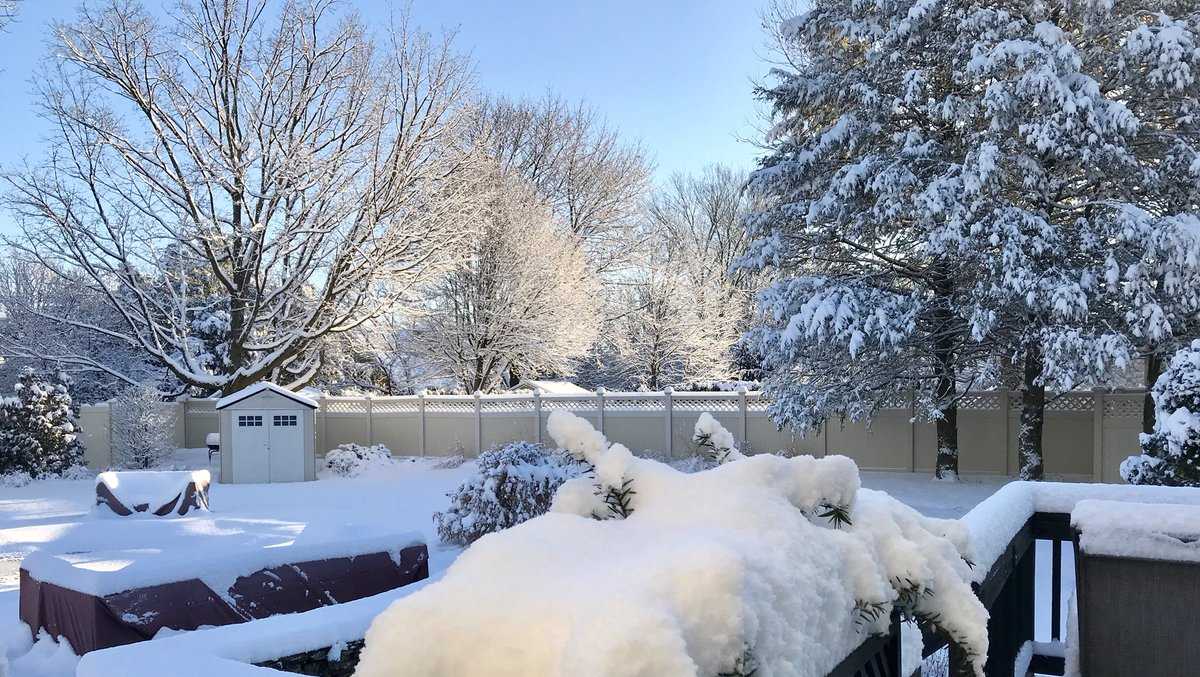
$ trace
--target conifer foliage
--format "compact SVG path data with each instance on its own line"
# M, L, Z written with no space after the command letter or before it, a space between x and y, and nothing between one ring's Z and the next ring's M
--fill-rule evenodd
M1141 435L1142 455L1128 457L1121 467L1121 476L1131 484L1148 484L1178 486L1200 486L1200 340L1196 340L1188 347L1177 352L1151 391L1156 407L1156 425L1153 433Z
M48 379L30 369L25 369L14 386L14 395L0 400L0 475L17 471L24 472L35 478L51 474L60 474L83 463L83 446L78 440L71 399L66 385L61 378Z

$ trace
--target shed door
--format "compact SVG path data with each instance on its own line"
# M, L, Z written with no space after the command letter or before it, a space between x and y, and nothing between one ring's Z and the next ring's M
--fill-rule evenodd
M270 481L269 460L267 451L269 440L269 417L263 412L245 413L236 412L232 413L233 441L231 448L233 477L235 482L248 483L261 483Z
M295 410L267 412L270 418L270 482L284 482L303 481L305 477L303 422L300 415Z

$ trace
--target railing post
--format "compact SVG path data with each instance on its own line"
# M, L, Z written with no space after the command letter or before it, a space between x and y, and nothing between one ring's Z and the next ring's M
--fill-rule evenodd
M739 447L745 454L748 450L747 440L748 438L748 414L747 391L746 386L739 386L737 390L739 406L740 420L740 432Z
M482 428L481 405L481 393L477 390L474 394L475 430L475 436L476 458L482 453Z
M426 440L426 391L422 389L417 393L418 403L418 428L419 448L420 456L423 457L427 455Z
M541 394L542 392L540 388L533 389L533 404L535 419L536 442L541 445L543 441L542 428L542 403Z
M595 389L595 394L597 402L598 420L598 429L601 434L605 434L605 397L606 389L602 386Z
M1093 446L1092 481L1099 483L1104 481L1103 462L1104 432L1105 394L1097 388L1092 391L1094 405L1093 414Z
M665 430L666 441L664 451L668 459L673 457L673 388L667 387L663 390L664 406Z

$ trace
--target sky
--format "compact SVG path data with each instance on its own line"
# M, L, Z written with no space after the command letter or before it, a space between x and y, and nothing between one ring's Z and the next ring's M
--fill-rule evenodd
M471 55L480 89L516 97L538 97L551 90L570 100L585 100L627 139L641 143L655 164L655 180L664 180L674 172L695 171L712 162L748 169L759 152L744 139L754 139L759 119L751 88L768 70L759 0L514 0L412 0L412 20L428 31L457 30L456 46ZM17 20L0 39L0 167L11 169L26 157L35 161L42 151L46 125L35 113L30 81L34 68L45 55L49 22L72 18L79 0L23 0ZM369 24L384 22L394 4L385 0L351 0ZM8 228L7 216L0 216L0 229Z

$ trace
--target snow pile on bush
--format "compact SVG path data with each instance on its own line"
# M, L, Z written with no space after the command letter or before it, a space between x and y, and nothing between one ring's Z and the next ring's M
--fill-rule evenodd
M1155 404L1155 429L1153 433L1140 435L1142 454L1128 457L1121 465L1120 474L1129 484L1147 484L1177 486L1200 486L1200 340L1196 340L1187 348L1182 349L1173 356L1167 368L1158 378L1151 391Z
M350 443L345 443L332 450L328 451L325 456L325 469L334 476L345 478L355 478L370 475L377 472L391 470L399 463L392 458L390 450L385 446L381 444L366 446Z
M727 462L746 458L737 448L732 434L727 430L708 412L704 412L699 417L694 429L693 441L715 464L722 464Z
M547 426L558 444L594 468L588 474L565 482L556 493L550 513L478 541L458 559L442 580L397 602L373 621L356 675L552 676L557 675L824 675L872 633L885 633L892 608L946 633L969 656L969 670L980 676L987 649L986 612L969 586L967 530L957 521L928 519L881 492L860 489L857 468L849 458L759 455L687 475L655 461L636 458L620 444L611 444L585 421L566 412L553 412Z
M433 517L440 538L443 542L466 545L485 535L511 527L543 514L549 509L555 490L566 480L579 474L583 469L570 457L559 451L548 451L541 445L525 442L515 442L487 450L476 459L477 473L449 495L452 504L447 511L435 513Z

